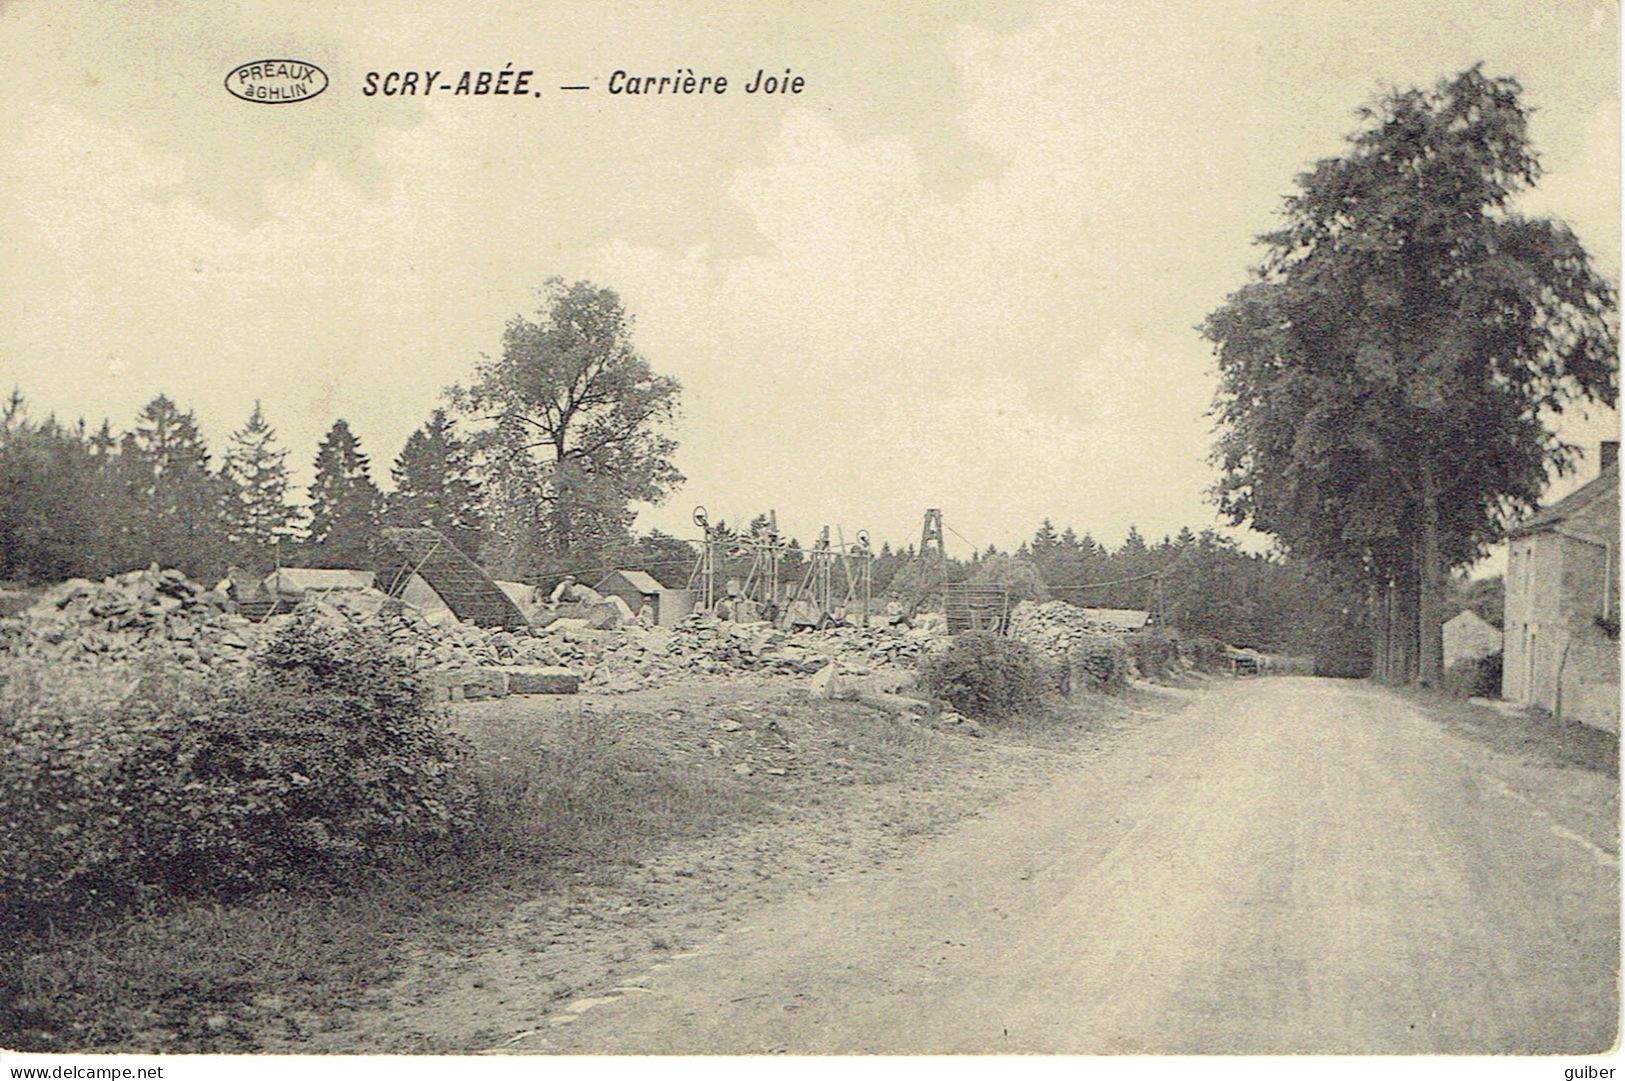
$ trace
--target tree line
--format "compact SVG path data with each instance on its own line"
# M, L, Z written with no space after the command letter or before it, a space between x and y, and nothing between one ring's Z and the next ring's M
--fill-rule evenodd
M234 565L258 571L277 565L369 568L381 526L434 526L499 576L535 580L636 557L671 559L680 540L662 534L632 538L633 501L658 502L683 479L671 461L677 445L664 428L676 413L679 383L655 373L631 343L631 321L613 290L550 278L534 317L516 316L505 328L501 355L480 361L470 385L448 388L447 399L407 441L391 467L393 491L381 492L359 437L344 419L336 420L317 449L306 501L294 501L285 450L259 404L216 457L206 443L193 413L161 394L143 408L128 432L30 417L21 391L14 391L0 414L0 579L29 582L109 574L156 562L207 580Z
M1451 575L1476 561L1542 498L1550 474L1574 469L1578 449L1557 436L1557 420L1574 406L1617 404L1617 297L1567 225L1518 213L1515 203L1542 175L1516 79L1489 77L1477 65L1428 89L1392 90L1365 108L1343 154L1315 164L1283 202L1281 227L1258 238L1265 255L1248 282L1207 318L1201 329L1214 346L1220 375L1217 503L1230 518L1274 537L1282 550L1338 579L1367 609L1377 676L1435 686L1442 678L1442 626Z
M579 500L565 507L539 500L527 520L539 524L536 537L519 537L520 510L490 498L512 478L481 455L491 441L463 436L452 412L437 407L407 441L389 468L394 490L381 492L360 438L343 418L334 422L314 455L314 476L302 505L294 501L288 458L259 402L216 457L192 414L162 394L142 408L130 431L30 419L21 393L13 392L0 413L0 580L43 581L78 576L99 577L157 561L207 581L235 565L259 574L276 565L369 568L379 527L432 525L500 576L545 581L564 573L597 574L619 565L646 569L668 587L686 585L697 555L693 542L656 530L634 537L614 505ZM1159 603L1169 623L1182 631L1277 651L1314 642L1337 605L1326 603L1326 583L1276 558L1243 552L1227 537L1188 529L1150 545L1135 528L1115 550L1046 520L1012 555L992 547L948 562L949 581L1011 581L1015 598L1062 599L1086 606L1150 609ZM743 578L750 569L750 545L770 536L772 519L764 512L737 528L719 520L712 531L722 543L721 575ZM870 573L877 605L896 582L904 592L916 549L883 543L874 554ZM780 581L793 585L806 565L804 545L793 537L781 539ZM1009 573L1010 561L1032 570L1026 577Z
M438 409L409 439L391 468L396 490L384 495L372 479L369 459L345 419L336 420L319 445L306 505L294 503L287 458L259 402L216 459L192 414L161 393L140 411L131 430L117 434L107 420L92 432L83 421L67 426L53 417L31 419L21 392L13 391L0 414L0 579L33 582L78 576L99 577L155 562L207 580L235 566L262 571L279 564L330 567L371 566L370 546L382 525L431 523L457 537L477 538L482 523L479 493L467 449L444 410Z

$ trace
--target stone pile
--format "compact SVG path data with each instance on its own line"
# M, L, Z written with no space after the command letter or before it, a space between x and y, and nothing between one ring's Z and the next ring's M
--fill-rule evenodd
M97 663L107 660L138 660L151 655L199 672L241 660L253 644L259 630L245 618L228 613L228 598L186 579L179 571L152 568L110 577L100 582L77 578L61 584L20 615L0 620L0 651L64 664Z
M798 676L814 673L835 660L863 668L912 666L926 640L891 631L838 628L792 634L763 623L732 623L697 617L672 628L629 626L599 629L580 619L564 619L535 630L505 631L452 622L432 622L410 607L396 605L370 606L363 595L334 599L330 606L353 621L378 627L390 638L392 651L414 662L421 671L436 672L498 666L564 666L582 674L582 686L592 690L629 691L669 679L753 673L764 676Z
M1053 658L1065 658L1074 646L1090 635L1122 633L1119 629L1090 619L1082 609L1064 601L1023 601L1011 613L1007 635L1013 639L1025 642L1041 653Z
M833 663L867 669L912 666L929 639L890 630L841 628L791 633L764 623L729 623L699 617L672 628L625 627L607 630L552 626L538 633L553 645L560 663L585 670L584 687L623 692L666 679L750 674L797 677L812 674Z
M1057 688L1064 692L1088 689L1118 689L1139 676L1129 644L1134 636L1120 627L1090 619L1083 610L1061 600L1042 603L1022 602L1012 612L1009 630L1010 637L1030 644L1046 663Z
M474 667L507 665L554 666L563 663L562 655L547 639L535 637L527 630L513 631L480 627L450 619L432 621L415 608L363 593L346 596L338 594L318 603L355 622L379 631L389 640L391 653L407 660L420 670L430 672ZM284 617L278 616L266 621L266 629L272 631Z
M566 668L578 674L585 689L616 692L631 691L668 680L701 677L804 677L835 663L854 671L909 669L938 636L889 628L839 628L791 633L764 623L730 623L699 615L675 627L593 629L585 619L561 619L541 629L501 630L435 618L374 591L338 591L302 603L329 618L375 628L388 639L391 651L428 674L441 675L500 668L505 670ZM199 672L239 661L293 615L279 613L257 624L230 612L230 598L189 581L177 571L152 568L95 582L67 581L17 618L0 620L0 652L31 655L54 662L95 662L158 656Z

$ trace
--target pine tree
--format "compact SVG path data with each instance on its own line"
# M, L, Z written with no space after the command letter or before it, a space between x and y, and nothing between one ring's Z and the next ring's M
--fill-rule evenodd
M298 519L298 511L287 503L289 477L286 463L287 451L274 447L276 432L265 420L260 402L256 401L252 414L243 428L233 433L221 472L224 483L222 514L234 559L258 567L276 562L277 549L292 540Z
M96 571L93 554L102 532L104 522L92 497L95 471L82 423L76 429L63 427L53 417L41 422L29 421L21 391L15 391L0 407L0 580L46 581Z
M209 470L209 456L192 412L181 410L163 394L149 403L138 416L135 430L124 439L122 449L125 494L132 500L132 551L127 554L139 561L176 567L195 577L205 577L221 569L225 552L218 514L219 479Z
M102 577L120 571L118 556L128 545L130 508L125 496L118 450L120 441L114 436L109 420L104 419L100 427L86 442L89 459L90 474L86 481L88 487L87 500L97 520L97 526L91 546L85 554L86 573L93 577Z
M1045 518L1036 532L1029 546L1034 559L1041 561L1046 558L1056 545L1058 540L1053 524L1049 518Z
M480 490L475 478L471 454L443 409L436 408L426 424L411 435L391 470L396 490L386 499L387 519L393 525L409 527L428 525L441 531L464 553L477 560L484 523Z
M316 477L310 488L311 520L308 542L313 566L368 568L372 563L371 545L377 534L381 497L369 474L369 461L345 420L336 421L319 447L315 463Z

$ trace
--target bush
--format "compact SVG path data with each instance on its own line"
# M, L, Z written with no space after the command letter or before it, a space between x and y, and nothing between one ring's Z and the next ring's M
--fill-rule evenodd
M461 753L408 662L389 656L384 641L355 627L327 625L303 612L281 629L243 673L207 680L155 667L119 687L98 686L88 672L23 671L0 687L0 924L24 924L165 893L229 897L298 878L337 876L403 843L444 836L468 819L470 796L456 765Z
M1178 668L1180 659L1178 644L1174 637L1160 628L1147 628L1128 637L1127 645L1137 668L1142 676L1149 678L1169 675Z
M1444 687L1447 693L1463 698L1474 697L1498 698L1501 692L1502 674L1502 653L1498 651L1481 658L1471 658L1460 660L1449 666L1444 675Z
M1069 691L1092 690L1119 690L1128 685L1131 654L1119 635L1101 633L1084 635L1075 638L1069 650L1067 659L1068 687Z
M1200 636L1193 638L1181 639L1178 644L1181 656L1189 665L1204 671L1227 671L1229 667L1227 656L1228 646L1222 641L1213 637Z
M975 631L957 635L944 650L929 657L921 670L921 686L928 692L947 701L957 710L977 718L997 718L1037 704L1041 698L1042 674L1038 656L1028 644L987 632Z

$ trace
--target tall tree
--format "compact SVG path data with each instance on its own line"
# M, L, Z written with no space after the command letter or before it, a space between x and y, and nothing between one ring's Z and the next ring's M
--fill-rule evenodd
M1252 281L1203 324L1219 359L1219 504L1234 519L1274 535L1292 553L1336 564L1346 577L1396 588L1402 650L1415 657L1418 680L1429 685L1441 679L1441 590L1449 569L1468 564L1541 497L1549 469L1568 470L1575 450L1556 437L1555 418L1577 400L1614 404L1617 393L1615 295L1566 225L1519 215L1511 204L1540 174L1516 80L1486 77L1477 66L1428 90L1393 91L1366 109L1344 155L1317 163L1285 201L1285 227L1259 238L1268 255Z
M685 587L696 564L697 553L696 544L656 529L638 538L625 557L626 566L647 571L662 584L670 588Z
M257 567L274 562L279 548L292 542L298 522L298 511L288 503L289 474L286 463L287 451L275 446L276 432L265 419L261 404L258 400L244 427L233 433L224 457L221 476L225 483L222 514L235 560L249 562Z
M410 527L428 525L440 530L464 553L477 560L484 523L480 489L474 474L474 465L469 448L455 430L454 423L443 409L435 409L426 424L411 434L391 470L395 488L386 501L386 518L391 524Z
M680 388L676 380L656 374L631 341L632 321L615 292L582 281L570 285L555 277L544 285L536 318L515 317L505 329L501 356L480 362L472 387L454 390L454 399L468 415L496 423L475 441L483 456L491 513L507 561L521 571L547 562L570 568L603 563L629 542L633 502L658 503L684 479L671 461L677 444L665 431L676 412Z
M380 494L370 477L368 457L361 451L359 441L342 418L333 425L319 447L315 462L315 479L310 488L311 520L308 540L313 564L320 567L368 567L372 565L371 545L377 534L381 502Z
M120 565L119 555L128 543L131 508L127 500L119 453L120 441L114 434L109 421L105 417L98 429L85 442L89 456L91 472L86 502L98 519L93 542L85 560L86 574L103 577L127 568Z
M151 561L181 569L192 576L208 576L222 569L226 555L225 535L219 519L220 480L209 469L209 455L192 412L182 410L164 394L145 405L133 430L121 444L122 465L133 512L133 551L128 553L142 562Z
M40 423L29 420L21 392L15 390L0 407L0 580L46 581L78 574L106 573L98 559L106 517L95 499L96 463L80 431L62 427L52 417Z

